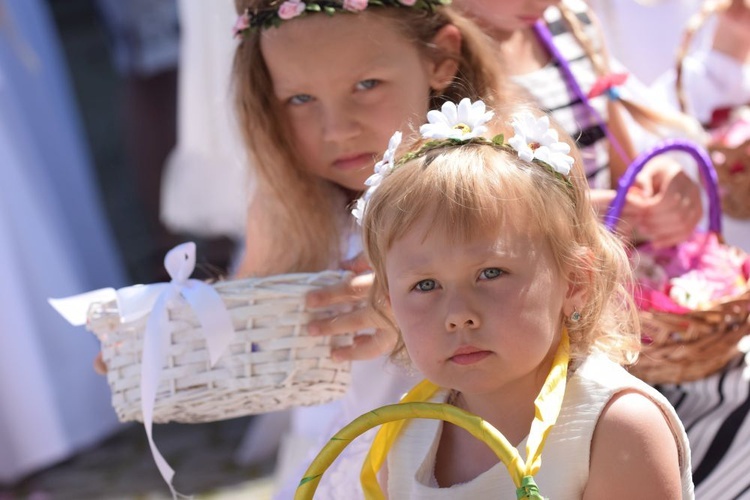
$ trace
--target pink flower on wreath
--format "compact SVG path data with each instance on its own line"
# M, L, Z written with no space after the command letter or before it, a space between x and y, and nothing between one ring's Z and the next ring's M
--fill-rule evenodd
M361 11L365 10L368 6L368 0L343 0L343 7L345 10L357 12L355 11Z
M399 0L401 4L408 6L413 6L416 2L416 0Z
M233 33L235 38L241 35L245 30L249 28L250 24L250 18L249 13L246 9L238 18L233 28Z
M288 0L281 4L278 10L278 15L281 19L285 20L289 20L294 18L298 16L305 11L306 5L305 3L299 0Z

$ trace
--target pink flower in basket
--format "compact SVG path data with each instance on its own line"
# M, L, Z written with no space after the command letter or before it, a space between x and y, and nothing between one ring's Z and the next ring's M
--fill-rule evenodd
M654 310L675 313L682 313L709 307L713 302L738 295L747 290L750 273L750 258L739 249L720 243L715 233L695 233L691 239L678 246L662 249L656 249L649 244L641 245L633 259L636 264L635 273L638 286L634 293L637 304L642 310Z
M750 138L750 106L745 106L732 112L728 123L712 132L712 139L725 146L734 147L738 146Z

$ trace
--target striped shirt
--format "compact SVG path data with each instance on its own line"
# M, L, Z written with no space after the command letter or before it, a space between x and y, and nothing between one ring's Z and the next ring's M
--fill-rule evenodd
M536 100L576 142L581 152L587 177L592 188L610 189L609 156L609 142L603 129L589 107L578 98L573 90L568 84L560 68L559 61L552 61L541 69L522 75L513 76L514 81L524 87ZM544 19L553 36L553 42L567 60L573 74L584 93L587 93L597 79L592 63L577 40L570 31L569 26L555 6L545 10ZM579 1L567 1L566 4L575 12L593 41L597 40L596 33L586 12L585 5ZM602 117L606 120L606 96L602 95L591 99L591 103Z

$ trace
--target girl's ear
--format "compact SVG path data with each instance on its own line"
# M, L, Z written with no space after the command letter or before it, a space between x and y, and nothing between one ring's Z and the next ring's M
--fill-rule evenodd
M568 285L565 299L563 305L563 314L568 318L576 311L581 312L587 302L590 286L592 282L592 273L594 272L585 261L581 263L580 267L572 271L568 275Z
M431 73L429 80L431 89L440 93L451 84L458 70L461 51L462 39L461 33L455 25L451 24L447 24L439 30L432 40L432 46L434 51L433 60L430 67Z

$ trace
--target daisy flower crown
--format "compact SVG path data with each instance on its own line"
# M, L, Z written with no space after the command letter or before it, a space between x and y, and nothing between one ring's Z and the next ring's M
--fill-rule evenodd
M235 37L240 37L250 31L278 26L284 21L293 19L297 17L311 13L322 13L333 15L338 12L361 12L370 6L412 8L432 12L435 8L450 4L452 0L313 0L309 1L297 0L271 0L265 8L247 9L238 17L233 30Z
M391 138L387 149L381 160L374 165L374 173L364 182L368 187L363 196L358 199L352 212L360 225L369 200L382 181L397 168L407 162L425 155L430 151L441 148L469 144L481 144L512 152L525 161L537 164L563 179L566 183L570 183L569 176L574 160L570 155L570 145L559 140L557 131L550 126L549 117L545 115L538 117L527 111L514 114L510 123L514 131L514 136L506 141L503 134L488 138L484 136L488 130L486 124L495 116L493 112L487 110L484 102L480 100L472 102L467 98L463 98L458 105L452 102L445 102L440 110L430 110L427 115L428 123L420 125L420 136L426 140L416 151L409 151L396 159L396 152L402 140L402 132L396 132Z

